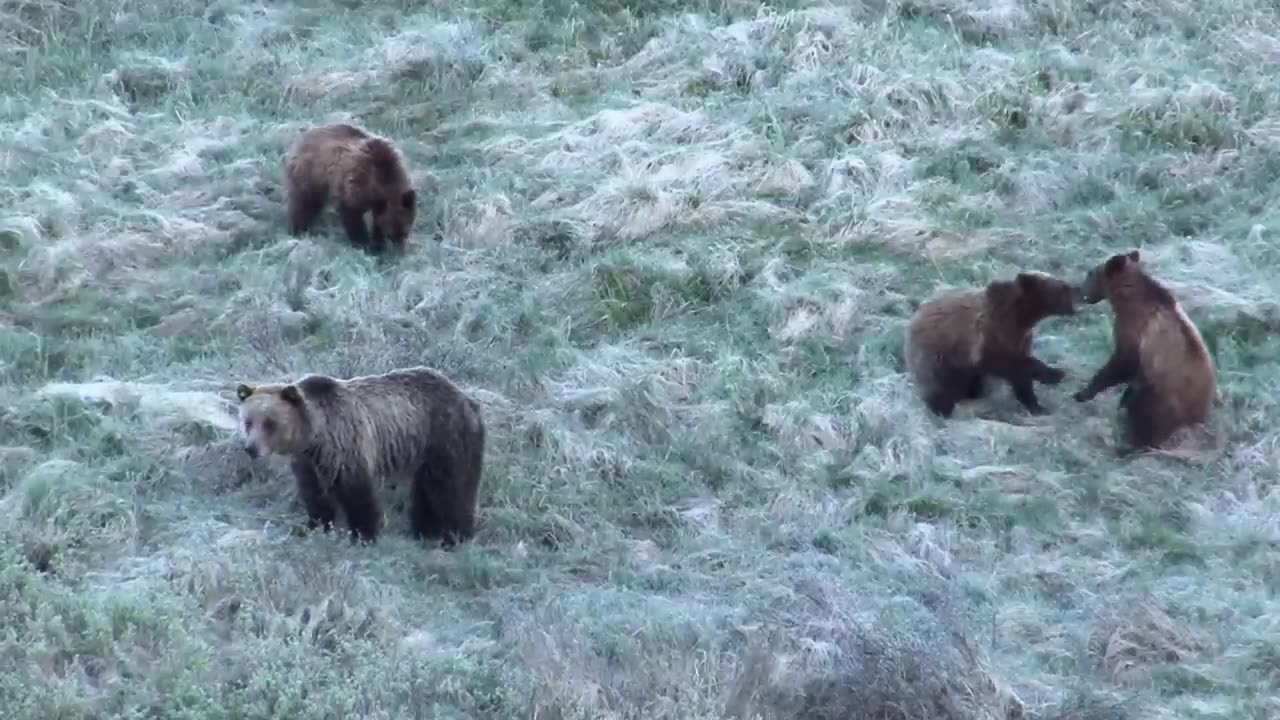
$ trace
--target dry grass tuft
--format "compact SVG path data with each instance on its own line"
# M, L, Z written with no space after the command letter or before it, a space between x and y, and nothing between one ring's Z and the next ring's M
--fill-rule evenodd
M303 71L288 82L284 95L285 102L304 104L350 96L363 89L399 82L425 82L436 88L464 87L476 81L490 63L483 33L474 23L433 23L421 30L408 30L384 38L379 45L362 53L351 69L314 72Z
M1003 40L1025 31L1031 19L1026 10L1018 4L1009 0L993 0L989 2L949 2L945 0L926 0L922 2L911 0L899 4L899 13L909 16L924 16L941 23L960 35L967 42L982 44Z
M1147 601L1138 603L1114 613L1108 621L1099 623L1090 639L1091 653L1099 667L1117 682L1129 686L1149 682L1151 673L1157 665L1188 663L1202 658L1204 654L1214 649L1210 639L1179 624L1158 607Z
M700 111L683 111L664 103L648 102L622 110L609 109L518 147L494 144L487 148L512 163L527 164L543 173L571 167L579 177L574 184L590 181L593 175L607 173L607 179L591 188L585 186L573 197L558 204L554 218L585 229L587 243L633 242L679 226L713 225L744 218L756 220L787 216L786 210L763 201L744 202L736 199L751 185L751 175L741 170L763 162L763 147L747 130L714 124ZM671 145L683 148L678 154L670 151Z
M223 431L235 430L237 426L234 414L225 399L213 392L174 389L170 386L144 383L104 380L90 383L50 383L36 393L37 397L68 397L90 405L96 405L109 411L130 413L135 412L148 416L148 421L164 426L192 423Z
M123 94L131 103L162 96L176 90L184 80L188 72L184 62L143 54L128 58L127 63L105 74L101 80L104 85L118 94Z
M1023 702L990 673L987 663L968 641L937 636L929 638L886 628L879 624L846 618L811 629L819 635L797 639L791 651L783 655L758 652L749 658L735 683L729 706L735 718L811 717L824 719L871 720L890 718L897 720L1012 720L1026 716ZM755 704L746 698L757 697Z
M58 0L6 0L0 3L0 26L4 42L0 50L6 56L15 55L19 56L33 49L43 48L54 42L79 20L81 13L74 3L62 2Z

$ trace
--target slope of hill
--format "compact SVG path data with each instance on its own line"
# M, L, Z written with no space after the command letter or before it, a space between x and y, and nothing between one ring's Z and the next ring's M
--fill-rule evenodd
M1280 713L1277 326L1280 23L1274 4L1255 0L870 0L860 3L647 0L406 2L0 0L0 548L0 704L7 718L1043 718L1266 718ZM902 331L916 303L933 293L1040 268L1074 280L1107 255L1137 247L1183 302L1216 354L1222 397L1211 426L1171 452L1117 459L1115 391L1082 405L1069 399L1110 352L1110 310L1102 304L1042 325L1036 352L1069 376L1039 395L1052 414L1030 418L1003 388L943 423L927 414L902 371ZM410 539L398 504L377 547L352 547L343 534L298 536L303 515L284 467L248 461L235 437L234 385L316 373L365 374L418 363L440 368L482 401L490 428L480 536L455 552L427 551ZM281 157L299 129L344 118L396 139L424 192L410 254L383 262L349 248L330 210L317 233L294 241L283 231Z

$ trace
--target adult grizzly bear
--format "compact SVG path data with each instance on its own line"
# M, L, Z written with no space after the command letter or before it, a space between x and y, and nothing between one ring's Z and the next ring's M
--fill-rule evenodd
M253 458L273 454L288 457L313 530L318 524L331 529L335 514L335 503L343 508L353 539L375 540L380 530L381 513L374 486L375 478L411 476L411 522L416 537L441 540L446 547L473 536L486 433L479 405L440 373L422 366L344 380L315 373L292 384L238 385L240 425L246 437L245 451Z
M1144 271L1138 250L1127 253L1113 255L1088 273L1081 287L1081 301L1091 305L1108 299L1113 311L1113 353L1085 386L1072 397L1081 403L1116 385L1127 384L1119 402L1126 415L1130 442L1142 449L1158 447L1179 429L1206 420L1217 392L1214 365L1200 333L1183 311L1170 291Z
M985 379L988 375L1004 379L1011 385L1016 399L1034 415L1046 414L1034 391L1033 381L1054 385L1064 379L1065 371L1047 365L1031 354L1033 331L1038 323L1049 316L1075 314L1075 290L1069 284L1045 273L1020 271L1012 281L994 281L980 289L934 298L922 304L911 319L904 348L908 369L929 409L943 417L950 417L958 401L981 398L985 393Z
M376 252L384 251L387 239L402 253L415 220L417 195L399 153L390 140L345 123L335 123L305 130L289 150L285 162L285 190L290 233L296 237L311 227L328 199L332 197L348 238L354 245ZM366 212L372 212L372 234L366 226L364 216Z

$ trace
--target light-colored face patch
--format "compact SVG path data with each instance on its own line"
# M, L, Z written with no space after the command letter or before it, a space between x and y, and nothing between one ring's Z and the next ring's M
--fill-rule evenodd
M299 408L283 398L278 391L259 389L242 401L239 407L239 425L245 439L245 451L252 457L264 457L270 455L286 456L295 454L304 449L307 443L306 420Z

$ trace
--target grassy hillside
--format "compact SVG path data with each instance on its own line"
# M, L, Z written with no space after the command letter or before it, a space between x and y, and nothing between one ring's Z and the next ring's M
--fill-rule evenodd
M5 718L731 718L986 719L1274 718L1280 710L1279 324L1280 16L1263 0L887 0L826 4L801 0L364 2L200 0L0 0L0 570L0 707ZM1035 351L1069 376L1039 394L1051 414L1031 418L1004 387L943 423L928 415L903 373L902 331L917 302L934 293L1040 268L1074 281L1109 254L1136 248L1182 301L1215 352L1222 398L1210 427L1171 452L1117 459L1116 391L1082 405L1069 399L1110 353L1110 310L1103 304L1043 324ZM482 401L490 428L480 536L455 552L428 550L410 540L400 498L390 505L388 534L373 548L295 531L305 518L283 466L248 462L235 435L234 386L321 372L347 376L418 364L438 367ZM315 235L295 241L284 233L280 161L299 129L336 118L358 122L399 142L423 193L410 255L388 263L350 249L331 210Z

